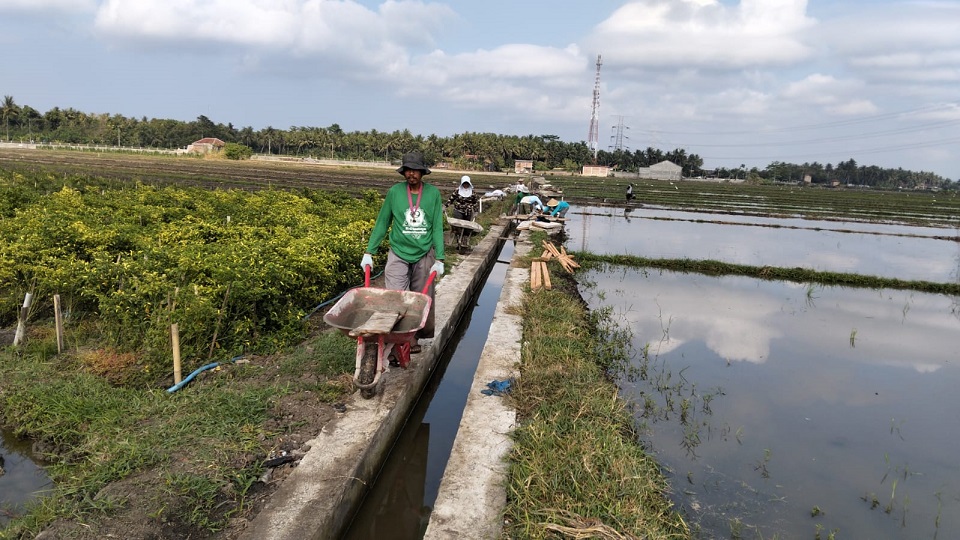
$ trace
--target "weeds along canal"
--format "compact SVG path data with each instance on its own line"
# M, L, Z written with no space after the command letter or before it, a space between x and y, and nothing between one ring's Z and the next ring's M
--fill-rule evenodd
M497 264L492 265L479 292L460 320L450 343L442 353L436 370L407 421L391 452L343 538L347 540L370 540L376 538L403 540L421 539L428 524L447 462L456 437L461 417L486 340L514 248L513 241L500 242Z

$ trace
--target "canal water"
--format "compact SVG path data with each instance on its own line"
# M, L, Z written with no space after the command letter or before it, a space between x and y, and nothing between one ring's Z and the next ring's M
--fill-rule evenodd
M582 276L583 293L591 309L612 308L615 321L632 331L632 361L620 381L622 395L632 402L641 437L667 471L674 500L701 538L827 538L831 532L838 538L952 538L960 531L960 464L956 457L960 433L960 298L896 290L826 287L738 277L719 277L610 266ZM953 241L888 235L884 225L870 225L870 234L780 230L782 247L756 227L618 218L591 216L568 223L569 232L594 252L715 259L718 252L731 262L777 266L815 266L820 269L936 281L957 280L958 250Z
M420 540L425 532L441 481L458 429L461 417L501 292L509 262L513 254L513 241L506 241L500 249L499 261L492 267L472 307L464 314L450 343L442 353L435 373L425 389L374 484L371 488L345 536L344 540L370 540L384 538L395 540Z
M31 442L18 438L8 430L0 430L0 468L4 472L0 477L0 528L6 526L12 516L19 514L24 508L24 504L36 498L45 491L52 489L52 483L44 470L35 462L31 449Z

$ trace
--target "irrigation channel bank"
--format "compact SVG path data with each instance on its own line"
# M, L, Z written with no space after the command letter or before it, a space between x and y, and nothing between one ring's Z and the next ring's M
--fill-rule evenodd
M241 536L247 540L298 540L303 538L334 539L343 535L390 452L438 366L443 350L455 336L459 319L468 310L491 267L495 265L510 225L494 225L478 246L442 279L436 288L436 338L427 342L407 370L393 369L384 375L382 386L373 399L363 399L357 392L347 404L347 413L330 422L309 445L310 449ZM506 454L511 446L509 435L515 424L515 412L501 400L480 393L490 381L515 377L520 355L522 328L520 317L509 313L522 299L530 270L511 264L506 274L501 294L467 399L459 428L424 538L490 538L499 536L501 513L505 503ZM533 247L522 233L513 252L514 261L525 256Z

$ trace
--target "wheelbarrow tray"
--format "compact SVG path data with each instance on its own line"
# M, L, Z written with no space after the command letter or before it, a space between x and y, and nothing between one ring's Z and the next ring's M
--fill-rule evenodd
M404 291L365 287L360 287L348 291L322 318L326 323L353 337L361 337L366 338L383 336L385 342L399 343L407 341L426 324L432 299L428 295L414 291Z
M458 228L467 229L478 232L483 232L483 227L479 224L475 222L456 218L452 218L448 216L447 220L451 227Z

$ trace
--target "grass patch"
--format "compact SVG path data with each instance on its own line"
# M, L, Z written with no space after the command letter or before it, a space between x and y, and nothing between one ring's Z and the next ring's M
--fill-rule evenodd
M512 394L517 406L520 425L515 433L515 444L511 454L505 532L510 538L689 538L687 525L665 496L668 486L657 463L640 447L632 418L609 375L625 367L628 337L608 324L609 313L587 313L579 298L559 288L528 294L525 306L521 376Z
M23 351L8 347L0 351L0 393L4 424L13 426L18 435L35 440L37 449L52 463L46 468L55 485L51 493L29 505L25 514L12 520L0 534L0 538L30 537L59 520L66 530L84 529L107 517L118 523L149 523L161 530L172 522L186 528L181 537L206 537L223 528L231 517L242 515L255 480L263 473L262 461L273 451L315 435L312 410L319 403L332 403L353 390L348 373L352 368L356 343L340 333L323 332L283 355L247 358L201 373L193 382L172 394L163 389L119 387L88 369L89 355L66 354L54 358L48 343L32 340Z

